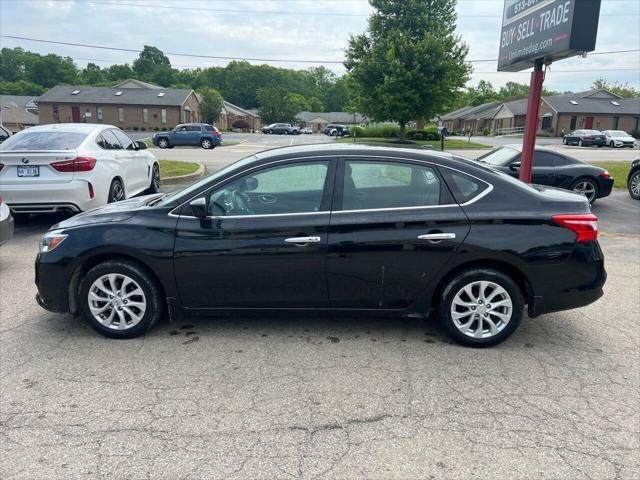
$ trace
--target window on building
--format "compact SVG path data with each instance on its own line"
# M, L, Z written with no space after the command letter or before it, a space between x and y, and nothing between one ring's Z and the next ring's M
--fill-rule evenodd
M613 130L617 130L619 126L619 118L618 116L614 116L612 120L612 128Z
M542 117L541 128L543 130L547 130L552 128L552 123L553 117L550 115L546 115Z
M166 124L167 122L167 110L165 109L161 109L161 122L162 124Z
M53 121L56 122L60 122L59 107L58 105L53 105L52 107L52 111Z
M96 117L98 121L102 121L103 119L103 107L96 107Z
M633 124L634 125L633 130L636 131L640 130L640 117L634 117Z
M143 108L142 110L143 116L143 123L148 123L149 119L149 112L147 108Z
M124 122L124 108L122 107L118 107L118 121L120 122Z
M577 120L577 116L573 115L575 116L571 116L570 125L570 130L572 130L572 131L576 129Z

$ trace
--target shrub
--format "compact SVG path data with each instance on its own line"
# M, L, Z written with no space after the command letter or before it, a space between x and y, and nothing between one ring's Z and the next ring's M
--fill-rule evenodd
M142 131L146 131L146 126L145 128L144 126L139 129Z
M246 120L242 119L238 119L232 124L232 128L239 129L243 130L252 128L251 127L251 126Z
M634 130L630 132L630 135L636 139L640 139L640 130Z
M159 127L155 127L152 129L156 132L160 131Z
M491 132L490 128L486 127L484 129L483 127L482 134L484 136L489 136Z
M352 136L355 137L365 137L365 128L358 126L354 126L349 129L349 130Z
M440 136L437 127L430 127L425 129L414 129L406 131L406 138L410 140L429 141L440 141Z
M139 129L139 127L138 126L134 126L133 129L133 131L138 131Z

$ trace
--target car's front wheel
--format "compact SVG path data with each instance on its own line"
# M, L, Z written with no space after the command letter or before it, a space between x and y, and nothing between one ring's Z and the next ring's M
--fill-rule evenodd
M640 169L629 177L628 186L629 194L633 199L640 200Z
M581 140L578 141L578 146L581 147L583 147L583 141Z
M169 147L169 144L168 139L164 138L160 138L157 143L157 144L159 148L164 149Z
M205 138L201 140L201 147L204 149L211 149L213 148L213 144L211 141L211 140Z
M563 138L563 145L567 145L568 143L567 139L565 138Z
M90 326L100 333L108 337L122 339L136 337L145 333L157 322L164 312L161 290L156 281L138 265L126 260L111 260L99 264L88 271L80 283L78 303L83 316Z
M112 203L124 200L126 196L123 184L120 179L116 178L112 182L110 186L108 197L108 203Z
M598 185L595 180L588 178L580 178L573 183L570 189L576 193L583 195L588 199L590 204L594 203L598 197L599 189Z
M466 270L458 274L449 282L443 291L439 307L439 316L442 323L452 337L461 344L473 347L487 347L495 345L505 340L515 331L522 319L524 308L524 300L520 288L510 277L496 270L479 268Z

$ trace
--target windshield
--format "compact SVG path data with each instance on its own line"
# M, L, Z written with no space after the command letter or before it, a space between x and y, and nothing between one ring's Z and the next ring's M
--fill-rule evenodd
M495 166L502 166L506 164L516 156L520 152L510 147L501 147L486 154L478 158L480 162Z
M215 183L215 180L238 168L250 163L256 159L255 155L237 161L227 166L180 190L171 193L163 197L159 205L167 205L177 200L187 200L189 196L211 183Z
M62 132L58 131L54 132L46 131L31 131L25 130L11 137L0 145L0 151L37 150L69 150L77 148L83 142L87 135L86 133L72 132Z
M622 131L610 131L608 132L610 136L621 137L625 137L629 136L626 132Z

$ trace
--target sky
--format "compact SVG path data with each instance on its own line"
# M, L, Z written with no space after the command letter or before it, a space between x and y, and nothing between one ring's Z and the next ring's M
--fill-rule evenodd
M282 59L286 62L251 61L293 68L306 68L324 63L302 63L303 60L315 62L327 61L324 65L340 75L346 71L340 63L349 35L364 32L372 9L366 0L232 0L0 0L0 34L54 41L97 45L139 50L145 45L153 45L166 52L239 58ZM610 81L626 82L640 89L640 51L630 53L595 55L584 58L572 58L555 63L546 74L545 87L560 91L578 91L587 89L596 78L603 77ZM458 0L457 32L470 47L469 60L494 60L498 55L503 0ZM602 0L596 52L640 49L640 0ZM1 37L0 47L19 47L42 54L51 53L72 57L79 67L91 62L105 67L115 63L132 63L138 53L42 43ZM514 73L496 72L497 61L473 62L474 70L469 86L484 78L498 88L508 81L529 82L529 71ZM229 60L168 55L174 68L189 68L225 65Z

